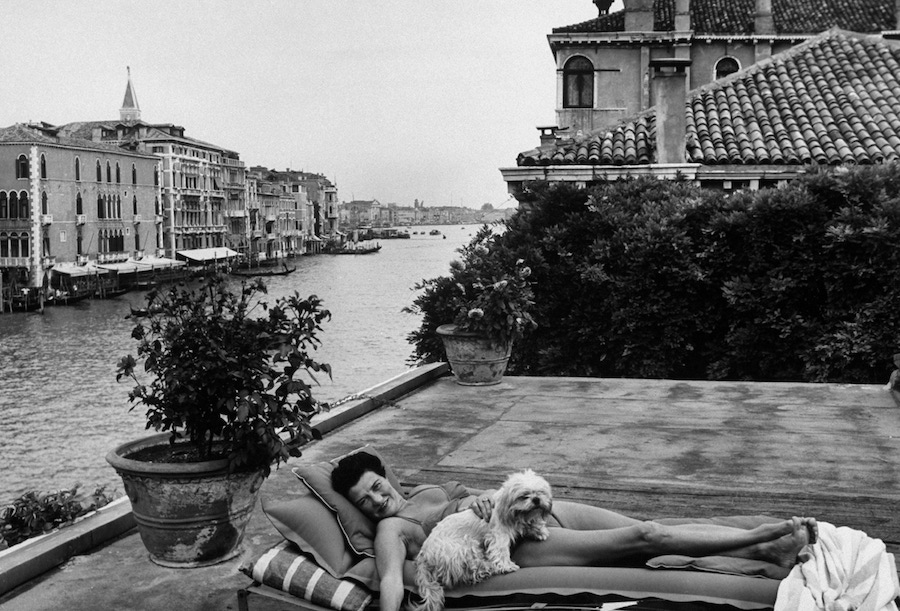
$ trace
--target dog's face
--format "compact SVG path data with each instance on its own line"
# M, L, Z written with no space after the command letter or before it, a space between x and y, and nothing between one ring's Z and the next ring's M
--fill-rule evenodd
M527 470L510 475L498 492L495 511L502 523L522 533L522 528L538 520L543 522L550 513L552 506L552 494L550 484L531 470Z

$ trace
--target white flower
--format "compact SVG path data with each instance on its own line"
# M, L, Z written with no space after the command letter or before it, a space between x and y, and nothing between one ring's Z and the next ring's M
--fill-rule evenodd
M480 308L471 308L468 313L468 319L481 319L484 315L484 311Z

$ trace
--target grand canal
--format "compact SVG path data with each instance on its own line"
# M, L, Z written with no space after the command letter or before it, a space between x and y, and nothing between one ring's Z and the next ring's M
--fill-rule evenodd
M83 302L69 307L46 308L45 313L0 314L0 505L28 490L54 490L80 483L86 488L104 485L118 496L122 492L120 480L104 460L105 453L117 444L145 434L143 409L128 410L128 384L114 380L117 358L135 351L134 341L129 337L133 322L125 318L131 306L141 306L144 293L129 293L116 300ZM319 255L295 259L296 273L267 280L270 300L297 290L301 296L318 295L333 315L320 334L323 345L314 356L333 366L333 380L320 377L316 397L332 401L373 386L408 369L412 349L405 336L418 326L419 318L401 311L414 297L413 285L422 279L446 273L457 248L467 242L478 226L437 226L446 237L426 235L430 227L413 227L419 234L408 240L384 240L380 253L358 256Z

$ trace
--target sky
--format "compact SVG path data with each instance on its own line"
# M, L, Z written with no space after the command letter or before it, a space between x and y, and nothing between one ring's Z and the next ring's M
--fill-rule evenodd
M55 124L93 120L117 120L125 91L128 66L143 121L183 125L186 135L239 153L245 164L322 173L337 185L339 200L370 199L409 207L417 199L429 205L514 207L498 168L514 166L517 154L539 145L538 126L555 124L556 72L547 37L553 28L592 19L598 14L591 0L182 0L0 0L5 25L3 45L6 59L0 84L0 128L35 120Z

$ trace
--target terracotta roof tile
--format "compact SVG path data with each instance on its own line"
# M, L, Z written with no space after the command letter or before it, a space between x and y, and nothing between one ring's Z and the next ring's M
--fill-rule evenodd
M783 34L815 34L833 27L864 33L874 33L898 28L894 0L772 0L772 15L776 33ZM749 35L754 33L755 0L690 0L691 26L696 34ZM573 25L554 28L553 33L624 32L624 10L606 15ZM654 0L654 31L670 31L674 29L674 0Z
M743 71L689 93L685 104L687 162L706 164L807 164L878 163L900 157L900 44L834 29ZM518 165L578 164L583 165L629 165L655 162L655 109L650 109L606 132L581 136L577 141L563 140L555 149L538 149L519 154Z

